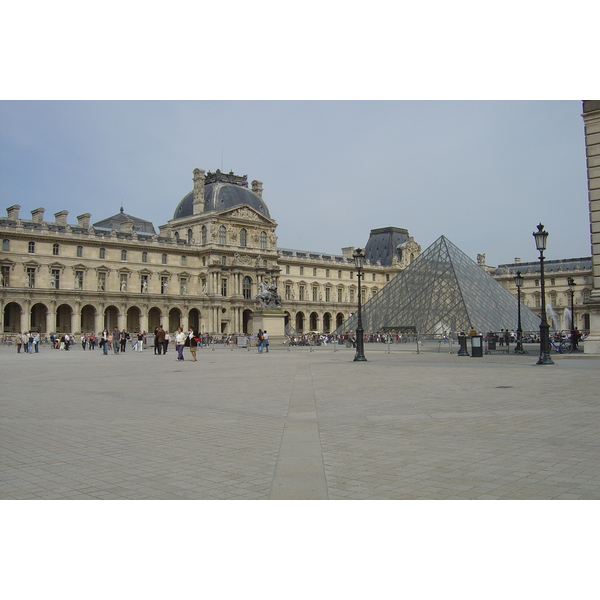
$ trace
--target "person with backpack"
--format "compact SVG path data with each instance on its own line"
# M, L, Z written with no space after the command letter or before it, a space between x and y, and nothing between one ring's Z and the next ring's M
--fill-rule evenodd
M263 353L264 335L262 329L259 329L257 337L257 347L258 353Z

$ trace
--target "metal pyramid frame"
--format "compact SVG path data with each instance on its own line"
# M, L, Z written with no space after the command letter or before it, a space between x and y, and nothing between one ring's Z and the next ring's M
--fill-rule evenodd
M441 236L404 270L385 286L379 293L362 306L362 322L365 333L381 332L387 328L402 329L413 328L420 334L440 334L446 332L468 331L472 328L483 333L505 329L517 329L517 299L512 294L445 237ZM523 331L538 331L540 318L521 303L521 319ZM356 331L357 317L356 313L335 332Z

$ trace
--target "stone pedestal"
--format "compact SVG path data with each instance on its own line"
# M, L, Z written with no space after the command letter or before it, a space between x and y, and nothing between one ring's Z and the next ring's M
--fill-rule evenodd
M283 310L274 310L263 309L252 312L252 331L256 337L259 329L266 330L268 334L270 344L282 344L285 340L285 314Z

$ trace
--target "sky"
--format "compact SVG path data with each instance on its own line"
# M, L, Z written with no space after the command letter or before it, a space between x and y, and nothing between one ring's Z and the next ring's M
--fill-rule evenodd
M0 197L4 208L19 203L22 218L30 218L30 211L42 206L49 221L57 211L69 210L68 222L76 224L76 216L90 211L93 223L117 213L122 205L126 213L152 221L156 228L171 219L178 203L192 188L192 169L231 171L263 182L263 198L276 222L279 247L340 254L343 246L365 246L371 229L390 226L406 228L423 250L443 234L474 260L483 252L489 265L538 259L532 232L540 221L549 233L547 255L548 259L590 256L586 164L581 101L337 100L213 100L33 101L0 101Z

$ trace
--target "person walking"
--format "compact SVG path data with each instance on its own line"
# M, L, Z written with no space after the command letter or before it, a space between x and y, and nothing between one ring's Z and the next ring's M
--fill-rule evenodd
M267 331L268 330L264 330L263 335L263 347L268 354L269 351L269 339Z
M170 336L168 332L168 331L165 330L164 335L163 349L163 353L166 354L170 340Z
M112 345L113 353L118 356L120 349L120 341L121 333L116 326L115 326L112 333Z
M156 330L155 341L155 346L158 350L158 355L161 355L163 353L165 338L165 331L160 324Z
M137 335L137 341L136 345L135 350L141 353L143 349L143 340L144 336L142 331L139 331Z
M184 348L187 335L183 332L183 328L180 326L177 331L175 341L177 353L177 361L184 361L183 352Z
M121 353L125 353L126 349L126 345L127 341L130 337L127 331L125 329L121 332L120 341L120 349Z
M100 335L100 347L101 345L103 351L103 355L107 355L108 353L108 346L110 334L106 328L104 328Z
M263 352L264 334L262 330L263 329L259 329L257 336L257 349L258 353L262 353Z
M190 327L189 333L188 338L189 336L189 342L190 352L192 356L192 360L193 362L197 361L196 352L197 354L197 347L200 340L200 336L198 332L194 329Z

